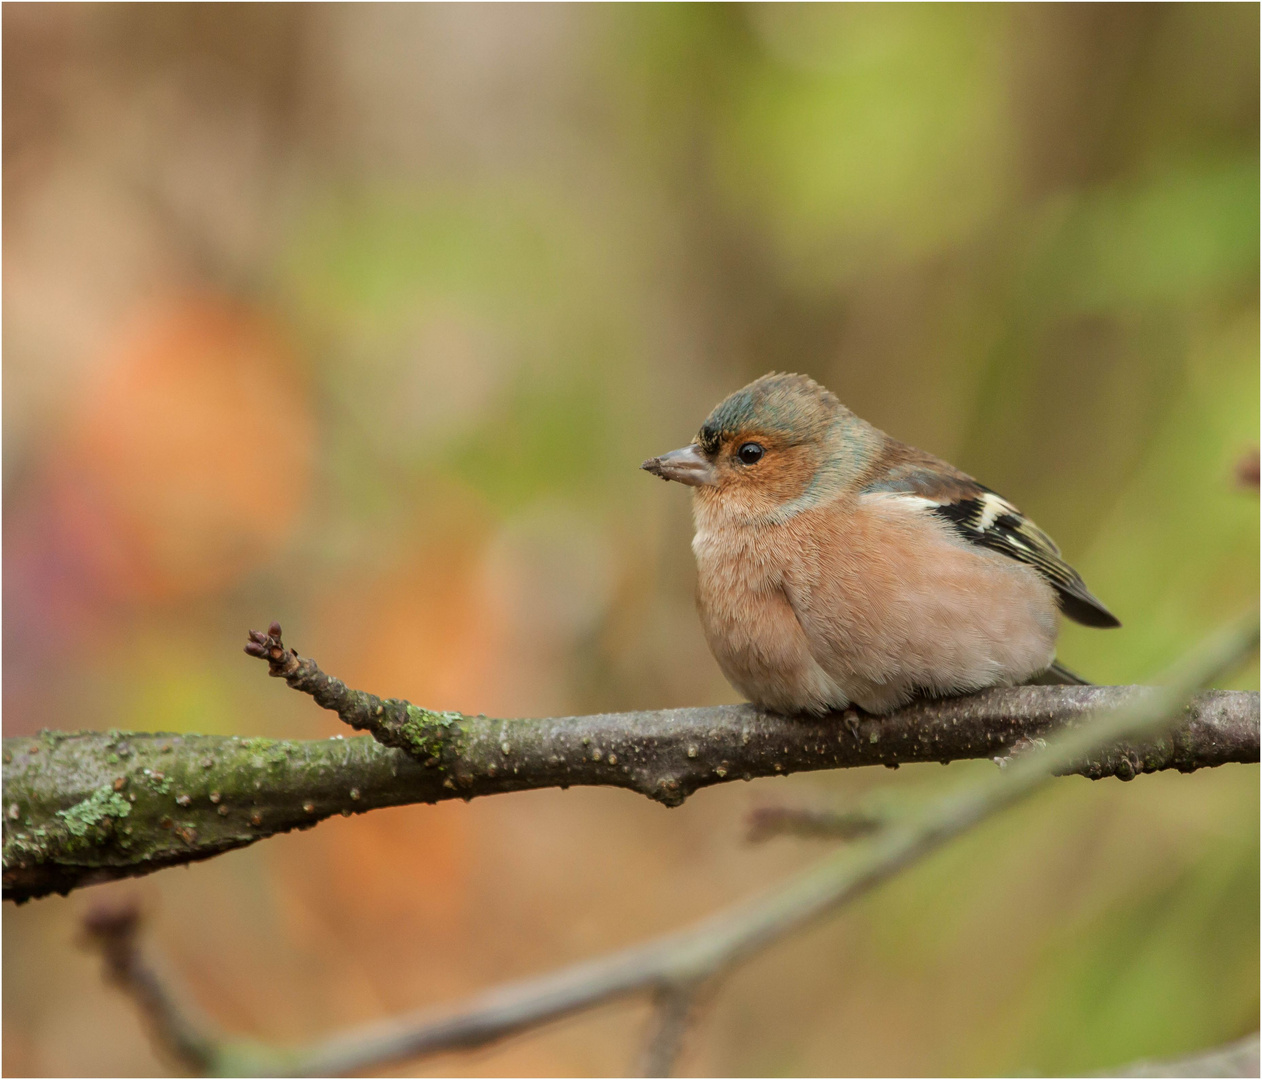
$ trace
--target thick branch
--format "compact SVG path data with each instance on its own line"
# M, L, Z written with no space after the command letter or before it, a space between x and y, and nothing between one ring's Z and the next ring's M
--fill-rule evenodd
M636 993L651 992L658 998L658 1016L646 1064L665 1070L679 1048L691 999L707 984L749 956L854 899L1005 808L1030 795L1055 774L1094 756L1096 747L1169 729L1188 694L1256 647L1258 624L1255 620L1217 636L1185 663L1165 688L1128 696L1122 703L1087 722L1060 733L1045 746L1018 756L1004 772L960 786L900 819L893 819L870 837L841 850L779 888L712 916L690 929L532 979L491 990L446 1016L406 1018L338 1036L314 1046L288 1051L268 1050L253 1060L233 1059L236 1065L252 1064L254 1073L278 1072L288 1075L332 1075L367 1069L427 1054L479 1046L574 1012Z
M697 789L736 776L746 779L804 770L991 757L1005 764L1013 752L1024 752L1053 730L1073 726L1095 711L1120 707L1133 695L1153 692L1136 687L1026 686L993 690L966 697L918 701L889 716L870 716L854 709L822 717L786 717L745 705L515 721L432 712L400 699L385 699L351 688L282 644L280 624L273 623L268 633L253 631L246 652L269 661L269 670L356 729L446 775L444 787L468 796L541 787L586 784L628 787L668 805L678 805ZM1236 761L1259 760L1258 694L1219 692L1192 700L1186 721L1167 737L1119 743L1065 769L1096 779L1113 775L1127 781L1140 773L1173 768L1184 771Z
M1134 702L1157 691L1136 687L1055 686L996 689L969 697L918 702L887 717L872 717L852 712L818 718L784 717L743 705L540 719L505 720L426 711L406 702L353 691L296 655L294 684L392 746L361 738L307 741L124 732L54 732L4 739L4 898L19 901L204 859L333 816L389 806L569 785L622 786L672 806L709 784L810 770L1008 756L1063 728L1077 726L1092 711ZM1178 725L1164 736L1128 739L1065 768L1096 779L1173 768L1181 771L1259 759L1259 701L1257 692L1212 691L1193 698Z

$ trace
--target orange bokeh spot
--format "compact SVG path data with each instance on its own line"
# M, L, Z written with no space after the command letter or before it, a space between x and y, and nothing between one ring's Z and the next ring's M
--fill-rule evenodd
M256 313L216 298L174 299L148 308L111 344L98 379L87 390L55 469L59 519L103 590L120 598L168 600L213 592L272 556L293 529L309 490L314 453L315 428L306 388L279 333Z
M327 590L319 616L331 654L339 656L340 671L351 685L372 687L384 695L399 696L432 708L471 711L491 708L488 681L498 662L493 633L495 613L481 603L474 584L477 559L484 541L475 525L435 540L417 538L415 550L402 562L386 565Z

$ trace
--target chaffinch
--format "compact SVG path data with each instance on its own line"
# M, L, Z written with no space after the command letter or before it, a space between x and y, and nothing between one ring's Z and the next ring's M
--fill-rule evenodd
M1054 662L1060 613L1095 628L1121 625L1065 562L1053 541L1006 500L948 463L888 436L847 410L830 391L802 375L771 373L732 394L713 410L691 445L642 463L644 470L693 487L698 605L708 643L728 681L755 704L774 711L820 713L854 704L871 713L887 713L919 694L947 695L1028 682L1081 682Z

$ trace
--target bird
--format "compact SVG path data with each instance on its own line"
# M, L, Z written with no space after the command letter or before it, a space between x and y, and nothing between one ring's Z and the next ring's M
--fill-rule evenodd
M855 707L873 715L885 715L917 697L940 697L1027 683L1083 683L1054 659L1061 614L1088 627L1118 627L1121 622L1091 593L1051 539L1008 500L945 461L893 438L848 410L833 393L805 375L772 372L735 391L714 408L689 446L643 461L643 470L692 488L698 608L707 642L728 682L757 707L780 714L821 714Z

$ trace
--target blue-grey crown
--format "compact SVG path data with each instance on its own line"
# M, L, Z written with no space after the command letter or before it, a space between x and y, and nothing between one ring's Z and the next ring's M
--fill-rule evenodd
M808 377L799 374L769 373L731 394L712 411L698 434L698 444L708 453L714 453L723 439L743 431L760 430L792 442L804 441L821 435L831 422L839 405L838 399L829 391Z

